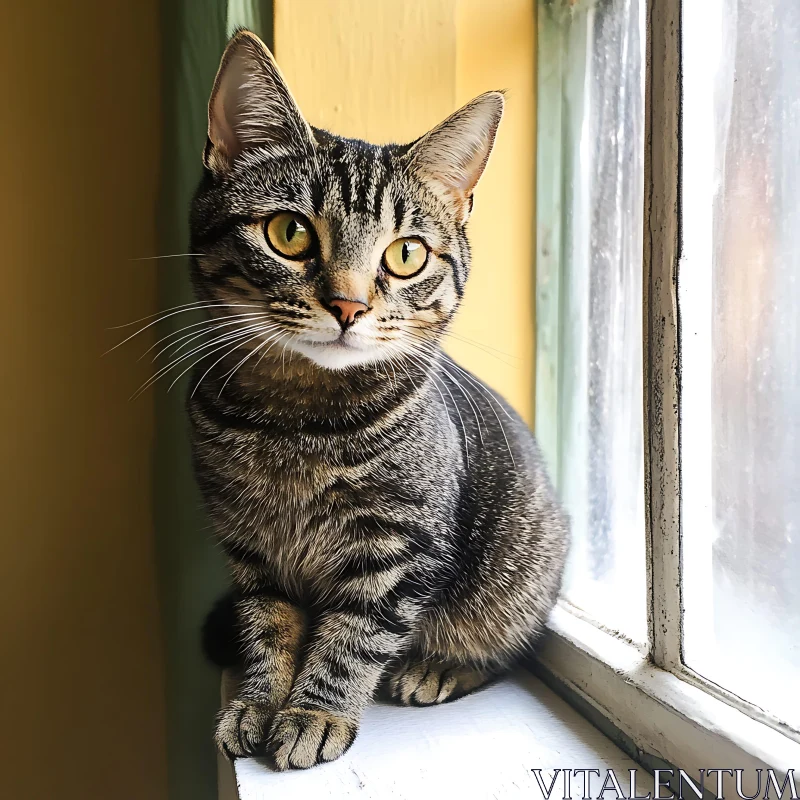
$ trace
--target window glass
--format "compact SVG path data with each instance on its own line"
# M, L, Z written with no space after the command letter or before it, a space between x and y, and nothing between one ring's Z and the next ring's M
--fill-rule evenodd
M681 338L682 558L685 662L694 671L795 726L800 726L800 693L787 690L800 684L800 291L800 4L795 0L706 0L684 3L682 254L679 275Z
M642 256L644 119L644 3L639 0L610 0L597 3L547 3L540 6L539 63L539 136L537 302L537 434L572 521L573 543L563 591L568 601L600 623L640 643L646 642L646 578L643 487L642 398Z

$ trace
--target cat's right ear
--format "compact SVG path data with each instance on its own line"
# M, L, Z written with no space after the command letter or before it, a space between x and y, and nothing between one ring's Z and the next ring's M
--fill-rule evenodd
M250 31L240 30L230 40L223 55L209 102L208 140L204 153L204 163L207 168L218 173L227 171L235 158L247 148L264 148L270 155L279 156L294 153L306 153L314 147L314 138L310 127L303 117L272 55L260 39Z

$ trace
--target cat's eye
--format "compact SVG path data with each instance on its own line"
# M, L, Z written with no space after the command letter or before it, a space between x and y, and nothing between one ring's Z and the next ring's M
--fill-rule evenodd
M310 223L301 215L291 212L279 212L269 219L266 225L265 232L268 243L276 252L288 258L295 259L301 259L308 255L314 243L314 238Z
M428 252L427 248L421 240L416 238L403 238L395 241L384 251L384 265L391 274L402 278L411 277L416 274L424 267L427 260Z

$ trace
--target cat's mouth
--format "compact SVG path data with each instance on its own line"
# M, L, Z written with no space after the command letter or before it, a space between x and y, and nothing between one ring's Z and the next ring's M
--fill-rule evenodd
M348 329L341 332L328 338L306 338L300 340L310 344L315 345L322 348L329 347L349 349L363 349L364 342L363 338L359 334Z
M297 338L293 340L290 346L295 350L321 366L337 370L373 362L380 359L376 343L352 330L345 330L329 338Z

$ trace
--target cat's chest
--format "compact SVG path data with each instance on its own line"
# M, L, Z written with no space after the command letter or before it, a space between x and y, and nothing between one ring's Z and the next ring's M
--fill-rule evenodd
M304 491L280 489L274 491L269 513L251 518L250 528L252 539L267 566L270 577L288 593L302 598L323 593L330 583L331 576L335 575L348 548L351 530L343 511L331 497L324 487L317 485L315 492L309 485Z
M324 583L342 558L343 542L347 535L347 504L341 493L340 486L358 479L359 470L334 464L315 454L280 452L276 458L274 449L265 446L249 454L246 460L247 479L238 494L232 496L225 514L237 535L260 555L276 582L290 592L304 594Z

